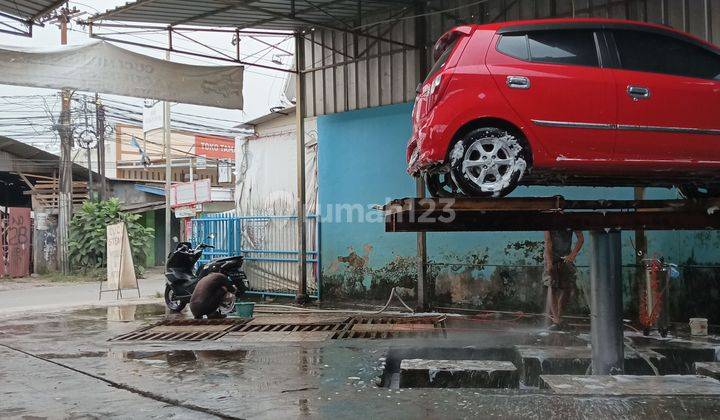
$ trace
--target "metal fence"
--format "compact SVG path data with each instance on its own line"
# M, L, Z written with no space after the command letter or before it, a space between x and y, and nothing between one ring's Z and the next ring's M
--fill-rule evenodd
M244 269L248 277L250 288L248 293L261 295L294 297L297 293L298 285L298 257L297 216L239 216L224 214L203 216L192 220L192 243L203 241L216 247L206 251L199 263L204 263L213 258L242 254L245 258ZM320 293L319 272L319 224L317 215L309 215L306 220L307 242L307 294L313 298L318 298ZM209 239L210 233L214 234L214 239Z

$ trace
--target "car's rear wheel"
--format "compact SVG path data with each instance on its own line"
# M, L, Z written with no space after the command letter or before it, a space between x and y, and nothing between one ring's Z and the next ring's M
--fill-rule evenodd
M449 171L447 172L425 174L424 176L426 185L429 192L432 197L446 198L462 196L463 194L453 180Z
M480 197L501 197L507 195L516 188L527 167L528 148L524 146L524 142L513 134L495 127L485 127L470 131L457 141L450 152L450 171L453 181L465 195Z
M720 185L705 185L688 184L677 187L684 197L690 199L707 198L720 197Z

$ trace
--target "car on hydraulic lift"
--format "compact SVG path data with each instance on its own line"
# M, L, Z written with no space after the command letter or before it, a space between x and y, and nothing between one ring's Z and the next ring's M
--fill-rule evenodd
M720 196L720 49L696 37L660 25L609 19L553 19L460 26L448 31L437 42L433 50L435 62L425 81L420 84L413 111L413 132L407 148L408 172L414 176L424 176L432 196L505 196L519 185L677 186L686 197Z

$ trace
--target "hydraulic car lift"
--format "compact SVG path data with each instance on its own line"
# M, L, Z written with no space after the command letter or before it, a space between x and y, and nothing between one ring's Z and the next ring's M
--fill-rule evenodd
M591 325L592 365L593 375L623 372L622 292L621 230L691 230L720 229L720 199L690 200L567 200L560 196L539 198L476 199L472 198L409 198L394 200L384 206L386 232L514 231L540 231L569 229L590 231Z

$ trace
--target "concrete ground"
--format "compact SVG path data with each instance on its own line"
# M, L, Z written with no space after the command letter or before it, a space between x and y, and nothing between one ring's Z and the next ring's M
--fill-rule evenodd
M483 355L500 360L508 356L515 346L540 346L545 350L537 359L543 374L562 364L553 365L548 347L574 347L581 351L587 347L587 337L572 333L549 333L530 324L449 319L447 337L390 339L361 339L288 341L256 340L226 336L211 342L115 342L108 339L160 320L182 318L187 315L167 315L160 304L125 307L132 316L128 322L111 321L107 316L117 312L115 308L97 308L41 314L27 313L0 316L0 417L35 418L130 418L299 418L569 418L719 418L720 397L693 395L637 395L627 396L559 395L540 387L522 386L518 389L428 388L384 388L393 383L391 366L403 358L429 358ZM688 346L683 340L660 340L629 336L637 352L659 348L672 359L673 350ZM697 356L713 358L717 340L712 338L688 345L697 347ZM301 322L311 316L305 314L257 315L256 319ZM571 368L585 370L583 355L570 355ZM343 319L342 313L312 315L317 319ZM676 365L688 364L680 349Z
M116 294L111 292L103 293L102 299L98 299L99 282L85 282L73 283L53 282L33 277L21 279L0 279L0 317L25 313L54 312L98 306L112 306L120 303L116 298ZM139 280L140 298L136 290L124 290L122 302L143 303L151 303L160 302L165 283L163 267L154 267L147 270L143 278Z

